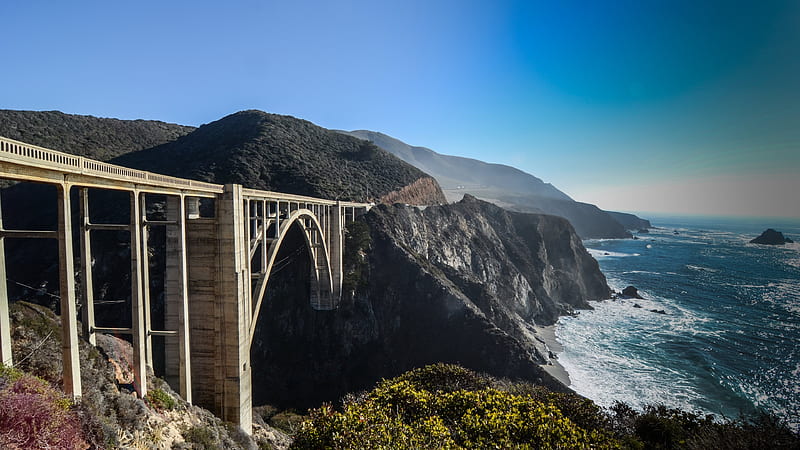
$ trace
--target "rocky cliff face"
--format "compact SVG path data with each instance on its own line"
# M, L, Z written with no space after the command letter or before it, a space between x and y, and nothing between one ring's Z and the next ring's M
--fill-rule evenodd
M377 379L396 375L406 370L434 362L453 362L496 376L527 379L559 390L566 389L538 367L546 358L537 347L533 324L550 324L560 315L578 308L588 308L587 300L606 298L611 294L595 260L586 252L570 224L562 218L509 212L490 204L469 197L458 204L421 208L379 205L348 229L345 292L341 309L329 312L311 311L306 290L297 290L298 278L308 273L308 267L298 264L269 281L271 293L262 309L252 355L256 403L273 403L284 406L303 407L371 386Z
M391 204L396 203L401 203L413 205L434 205L447 203L447 202L436 180L431 177L425 177L419 179L408 185L398 190L390 192L379 199L381 203Z

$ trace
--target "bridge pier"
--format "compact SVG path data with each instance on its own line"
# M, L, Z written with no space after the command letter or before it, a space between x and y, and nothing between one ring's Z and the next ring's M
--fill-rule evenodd
M71 211L70 190L70 184L66 183L57 184L58 228L57 232L58 242L61 316L63 375L63 389L67 395L76 398L81 397L81 386L78 345L76 297L75 290Z
M223 193L216 200L218 231L219 264L217 274L216 292L221 315L220 320L224 330L217 360L222 363L221 378L216 381L221 384L222 390L220 394L222 418L237 424L248 433L252 433L252 394L249 333L251 317L251 312L247 307L250 294L250 274L248 270L249 246L245 234L245 213L243 209L242 185L225 185Z
M166 218L168 223L166 231L166 266L164 295L165 321L165 329L177 331L177 339L165 339L165 376L169 384L174 387L187 402L193 403L191 369L189 311L189 295L187 261L187 215L185 198L183 194L179 196L167 196L166 205Z
M0 363L9 366L13 365L13 361L11 345L11 330L8 304L7 281L5 265L5 240L3 224L2 201L0 197Z
M147 393L147 329L145 315L144 272L148 269L143 266L141 259L142 255L142 223L140 193L137 189L130 192L130 247L131 269L131 294L132 330L133 362L134 387L138 395L143 398Z

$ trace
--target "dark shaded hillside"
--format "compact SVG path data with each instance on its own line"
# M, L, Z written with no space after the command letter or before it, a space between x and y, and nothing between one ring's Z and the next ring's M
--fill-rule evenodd
M636 217L624 215L613 216L593 205L575 201L552 185L513 167L454 156L439 154L427 148L411 146L399 140L378 132L362 130L343 133L370 141L435 177L442 187L448 201L459 201L466 193L512 210L556 215L567 218L582 238L626 238L632 236L626 230Z
M271 286L261 312L251 354L255 403L270 403L299 409L370 386L378 378L394 376L412 368L436 362L452 362L496 376L527 380L559 390L566 389L538 366L547 360L549 354L536 339L534 324L551 324L560 315L578 308L589 308L587 301L611 296L597 262L588 254L567 221L558 217L510 212L470 197L459 203L425 208L380 205L348 228L345 259L346 275L342 306L334 313L315 311L309 306L307 289L297 289L308 276L307 256L297 256L298 263L270 280ZM302 237L294 237L301 249ZM287 256L294 245L287 243Z
M28 111L0 110L0 136L68 153L105 161L126 153L144 149L170 142L192 131L193 127L148 120L126 120L67 114L56 111Z
M253 110L236 113L202 126L193 132L173 142L118 158L113 163L155 172L219 183L238 183L247 187L335 199L365 201L377 201L388 194L429 176L371 143L325 129L305 120ZM424 204L445 202L441 192L435 184L424 198Z

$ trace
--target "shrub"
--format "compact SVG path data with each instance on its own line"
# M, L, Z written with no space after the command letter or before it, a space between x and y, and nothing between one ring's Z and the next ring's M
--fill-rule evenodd
M312 411L310 418L295 437L293 448L509 448L519 447L540 448L618 448L618 443L606 433L595 430L588 431L579 427L559 411L557 407L534 399L528 395L519 395L488 387L491 379L457 366L438 364L411 371L394 379L381 382L375 389L365 396L345 404L342 412L337 412L327 405Z
M78 415L71 409L72 402L39 379L29 375L22 375L0 392L0 448L7 449L52 448L85 449L90 447L83 438L82 426Z
M147 403L159 411L176 409L177 403L168 393L160 389L152 389L147 392L146 397Z

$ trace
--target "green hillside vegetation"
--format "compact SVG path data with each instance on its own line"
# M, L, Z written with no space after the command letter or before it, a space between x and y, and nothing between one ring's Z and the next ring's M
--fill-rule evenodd
M68 153L105 161L129 152L145 149L172 141L192 131L194 127L149 120L124 120L67 114L56 111L28 111L0 110L0 136Z
M392 379L382 381L370 392L347 397L339 411L327 405L314 409L295 437L291 448L300 449L334 448L343 449L432 448L607 449L714 449L799 448L800 439L775 419L767 416L752 420L716 421L712 417L656 406L638 412L623 404L617 404L609 410L602 409L589 400L572 393L555 393L531 384L498 380L454 365L438 364L414 370Z
M428 175L369 142L329 130L297 118L251 110L236 113L202 126L193 132L175 141L153 148L129 154L115 160L120 165L222 184L237 183L253 188L343 200L376 201L390 192L398 190ZM434 202L444 201L440 190L432 194Z

